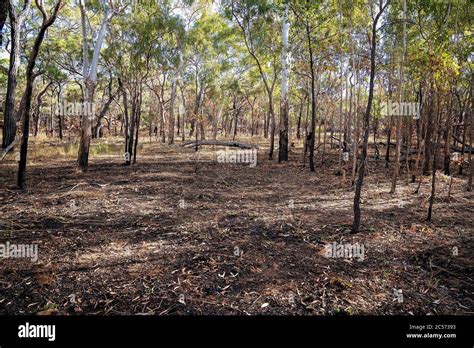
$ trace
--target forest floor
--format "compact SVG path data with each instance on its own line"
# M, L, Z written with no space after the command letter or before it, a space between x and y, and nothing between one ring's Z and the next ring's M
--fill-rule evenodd
M265 314L319 315L324 314L474 314L473 230L474 196L465 190L466 176L454 175L450 197L448 176L438 175L433 220L425 222L431 185L429 177L424 178L419 194L414 194L417 184L400 179L396 194L389 194L391 167L387 169L383 160L370 159L363 191L361 233L351 234L353 190L348 179L337 175L337 152L327 155L323 165L316 155L316 173L301 166L301 148L292 148L289 164L268 161L265 147L258 150L258 165L216 163L216 150L209 146L196 153L191 149L146 142L141 145L136 166L122 166L121 143L102 140L93 148L88 174L81 174L75 170L74 148L45 142L32 143L27 171L28 188L25 193L15 189L17 164L12 153L0 165L0 243L38 244L39 260L5 258L0 261L0 314ZM326 257L324 246L335 242L364 245L364 259ZM100 148L117 149L117 153L101 154Z

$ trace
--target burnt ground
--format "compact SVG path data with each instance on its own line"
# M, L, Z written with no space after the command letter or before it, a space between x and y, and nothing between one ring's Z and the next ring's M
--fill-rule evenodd
M353 191L349 181L335 174L337 167L337 153L328 155L323 166L318 156L316 174L301 166L301 149L293 150L288 165L269 161L264 150L260 148L257 166L217 163L211 146L195 154L193 150L155 143L142 145L136 166L125 167L119 154L92 156L88 174L77 173L73 156L48 155L47 145L34 145L27 173L28 187L25 193L15 189L17 166L12 155L0 165L0 243L36 243L39 248L39 260L35 264L26 259L0 259L0 314L296 314L301 315L348 314L473 314L473 195L465 190L466 176L455 176L448 199L448 178L439 174L433 221L425 222L431 182L427 176L418 194L413 193L417 185L400 179L397 194L389 194L391 169L386 169L383 161L370 159L363 192L362 231L351 235ZM333 242L364 244L365 260L324 257L324 244ZM403 290L403 303L395 297L395 290Z

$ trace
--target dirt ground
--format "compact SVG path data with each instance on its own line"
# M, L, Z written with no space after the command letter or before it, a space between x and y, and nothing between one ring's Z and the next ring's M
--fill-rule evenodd
M27 259L0 259L0 314L237 314L288 314L292 315L355 314L474 314L473 251L474 196L465 190L466 176L454 176L451 193L448 199L449 179L441 174L437 178L437 194L432 222L425 221L431 184L426 176L418 194L414 194L417 184L400 180L396 195L389 194L391 169L386 169L384 161L370 158L363 192L361 233L351 234L353 191L348 178L336 175L337 153L333 150L322 165L320 156L316 157L316 173L301 166L301 148L293 148L287 165L267 160L265 148L258 149L258 165L216 163L216 149L207 146L196 154L193 150L147 142L140 148L137 165L125 167L120 153L92 155L88 174L77 173L73 155L53 153L54 144L32 144L31 159L27 169L28 189L24 193L15 188L17 165L13 154L0 164L0 243L38 244L39 260L35 263ZM333 242L363 244L365 252L364 260L325 257L324 246Z

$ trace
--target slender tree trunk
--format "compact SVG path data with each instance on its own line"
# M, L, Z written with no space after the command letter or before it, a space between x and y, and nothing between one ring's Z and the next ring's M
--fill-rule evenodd
M343 121L343 96L344 86L343 79L344 75L343 70L343 57L341 54L340 61L340 78L339 76L340 84L339 109L339 125L338 130L340 139L339 146L339 154L338 159L339 173L343 173L343 148L342 143Z
M309 155L310 171L315 172L314 159L315 138L316 122L316 111L315 78L314 60L313 51L311 33L310 28L310 24L306 22L306 31L308 43L309 56L310 60L311 87L311 130L309 134Z
M387 136L387 143L385 159L385 166L387 169L389 164L390 158L390 151L392 124L392 117L389 113L387 117L388 117Z
M57 17L58 12L62 5L62 0L58 0L54 8L52 15L48 18L46 16L42 4L37 2L37 6L42 10L43 16L42 24L33 46L30 52L29 60L26 72L26 86L24 94L25 106L22 115L23 122L22 129L23 132L22 137L22 141L20 151L20 157L17 183L19 188L24 189L26 170L28 145L29 133L29 127L31 104L31 98L33 90L34 74L34 69L36 64L36 60L42 43L47 29L53 24Z
M465 150L466 138L468 126L468 115L465 114L464 117L464 122L462 135L461 154L461 159L459 167L459 175L462 175L463 173L463 169Z
M377 24L380 17L391 0L388 0L385 4L380 6L380 10L373 21L371 43L371 62L370 75L369 90L367 106L364 118L364 140L362 154L358 174L358 180L357 180L354 198L354 219L352 229L353 233L359 232L361 216L360 204L361 194L365 172L365 167L368 150L368 144L370 125L370 119L373 97L376 63L375 64L376 57L377 35Z
M302 115L304 111L304 105L306 100L306 96L304 96L301 100L301 102L298 116L297 127L297 132L296 136L298 140L301 139L301 125Z
M8 78L5 104L3 133L2 147L7 148L15 139L17 127L16 125L18 120L15 111L15 104L17 81L18 70L20 62L20 31L24 21L30 9L31 0L25 0L23 8L19 15L16 14L13 1L8 1L8 12L10 20L11 39L10 44L10 63L8 73Z
M439 108L439 93L438 91L437 100L438 98L437 119L436 117L435 131L436 141L434 151L432 166L432 175L431 192L429 201L429 205L428 212L426 220L431 222L432 217L432 213L435 196L436 182L436 178L437 160L440 142L441 134L440 124L441 120L441 112Z
M237 135L237 129L238 121L239 111L237 106L236 95L234 95L234 104L233 117L232 121L234 122L233 130L234 129L233 135L233 139L234 141Z
M264 137L265 139L268 138L268 126L269 112L264 115Z
M399 175L400 167L400 160L402 129L402 115L397 115L396 130L396 147L394 169L392 179L392 183L390 193L395 193L397 181ZM403 94L404 86L404 63L406 52L406 0L403 0L403 36L402 40L403 50L399 69L399 106L402 105L404 93ZM407 157L409 152L409 149L407 149Z
M121 79L119 77L119 85L122 92L122 96L124 112L124 125L125 147L124 151L125 155L125 164L130 166L131 162L131 153L129 152L130 134L130 123L133 121L129 119L128 106L128 100L127 93L124 87Z
M289 42L288 44L289 29L290 25L288 19L288 2L285 2L284 7L284 12L282 30L282 38L283 46L281 59L282 65L281 99L281 101L279 143L279 153L278 162L288 161L288 146L289 140L288 136L289 126L289 114L288 91L289 66L288 62Z
M136 113L135 111L136 117L135 116L136 123L135 140L133 150L133 164L136 164L137 151L140 125L141 112L142 96L142 89L140 85L139 90L139 94L137 103L136 108Z
M449 96L449 101L447 115L445 124L445 128L443 132L444 150L444 174L449 176L450 174L450 168L451 154L450 149L451 139L450 141L451 135L451 130L452 126L451 122L452 118L452 95Z
M269 111L271 124L270 131L270 141L269 156L269 160L273 159L274 146L275 140L275 133L276 129L275 116L273 104L273 91L268 91L269 97Z
M129 133L130 135L128 146L128 150L130 161L126 164L130 164L133 162L134 154L134 146L135 132L137 121L137 90L138 86L132 86L133 91L131 97L131 117L129 125L130 129Z
M201 119L199 125L200 123L201 140L205 140L206 139L205 132L205 122L203 112L201 108Z
M58 116L58 124L59 136L62 141L63 138L63 119L61 113L59 113ZM60 82L58 85L58 104L61 103L62 99L62 87ZM52 116L53 118L53 113Z
M182 139L181 139L184 143L185 139L185 135L186 121L187 123L186 116L187 114L186 101L183 89L181 88L180 87L181 93L183 110L182 119L182 128L181 135Z
M426 128L424 143L424 158L423 167L422 171L423 175L428 175L430 171L430 160L432 156L432 143L431 141L433 129L433 115L434 111L433 98L433 83L431 80L431 90L429 98L426 122L425 126Z
M355 183L355 179L357 168L357 161L359 146L358 147L360 134L359 133L359 121L358 108L359 96L357 96L356 100L356 105L354 114L355 120L355 132L353 142L353 159L352 168L351 183L352 187Z
M101 122L102 120L105 116L107 112L115 97L112 92L112 78L110 78L108 89L108 98L104 104L97 118L96 124L95 124L93 133L93 137L95 138L99 138L99 134L101 127Z
M390 149L392 130L392 123L393 119L391 115L390 114L390 109L389 111L387 107L387 117L388 121L387 128L387 144L385 158L385 167L387 168L389 167L390 157ZM393 89L392 78L392 73L393 73L392 69L389 70L388 83L388 100L386 101L388 106L388 102L392 100Z
M160 115L159 132L159 133L161 137L161 141L162 143L166 143L165 124L165 111L164 102L162 98L160 101L159 117Z
M251 128L250 126L251 133L251 137L253 137L255 133L254 134L255 129L254 124L255 126L254 116L255 112L254 111L254 105L251 105Z
M0 47L4 46L3 45L3 29L8 16L8 12L9 0L0 0Z
M176 124L177 131L176 133L178 137L178 139L179 139L181 128L181 109L179 106L178 110Z
M34 135L36 138L38 131L38 126L40 115L40 110L42 102L42 98L43 96L46 92L49 87L52 83L50 82L38 93L36 97L35 106L33 114L34 130Z
M169 121L168 140L168 144L171 145L174 143L174 135L175 121L175 117L174 112L176 95L177 83L177 76L175 76L173 80L172 87L170 103L169 114Z
M468 191L472 191L472 185L474 170L473 156L472 151L473 153L472 148L474 145L473 141L474 137L474 94L473 90L474 82L474 74L471 75L470 98L470 109L469 107L470 113L470 122L469 126L470 130L470 142L471 150L469 153L469 162L470 170L467 188Z

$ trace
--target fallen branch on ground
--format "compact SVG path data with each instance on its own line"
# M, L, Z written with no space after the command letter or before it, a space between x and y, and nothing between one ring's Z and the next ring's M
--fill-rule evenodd
M5 149L1 150L0 151L0 162L4 159L8 152L15 146L18 141L18 139L16 136L14 140L9 146L8 145Z
M198 141L196 146L196 141L191 141L185 142L180 145L182 147L190 147L206 145L224 146L231 147L237 147L243 149L249 149L258 148L258 145L241 143L233 141L210 141L205 140L201 141Z

